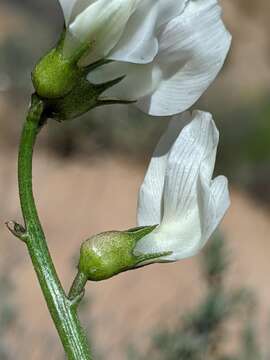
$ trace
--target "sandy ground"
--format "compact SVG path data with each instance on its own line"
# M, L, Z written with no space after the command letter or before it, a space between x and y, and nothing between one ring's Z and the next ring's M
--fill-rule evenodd
M61 278L67 288L75 271L75 261L81 241L91 235L109 229L124 229L135 225L137 191L144 173L144 168L113 156L97 160L89 158L89 161L72 160L67 162L39 153L35 159L34 180L38 206L54 259ZM152 327L174 322L177 317L195 304L204 291L198 272L198 257L174 264L164 265L156 265L118 276L102 283L90 283L87 288L87 297L90 303L85 306L83 313L98 349L110 355L110 359L126 359L124 346L131 342L137 344L144 343ZM228 279L229 284L251 287L255 291L259 301L259 311L260 327L264 328L268 324L270 309L270 290L268 283L270 268L269 256L270 252L270 214L257 205L244 194L236 190L232 190L232 206L221 227L226 237L232 256L232 265ZM41 354L50 345L50 359L59 359L58 354L62 352L55 338L55 333L23 244L16 242L1 225L0 236L1 265L7 268L15 285L14 299L20 310L18 317L18 328L24 329L17 341L16 347L24 349L30 338L36 344L22 359L42 359ZM0 154L0 178L1 200L0 219L1 223L8 219L20 219L15 176L16 166L16 157L10 154L8 159ZM41 345L40 339L46 339L45 344Z

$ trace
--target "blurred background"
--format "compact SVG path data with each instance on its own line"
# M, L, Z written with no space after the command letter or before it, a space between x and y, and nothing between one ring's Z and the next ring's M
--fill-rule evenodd
M103 283L89 284L81 315L88 331L96 359L107 359L222 360L255 360L270 359L268 347L270 336L270 207L270 49L269 0L223 0L224 20L233 36L232 50L222 73L195 107L212 112L221 132L221 140L218 157L217 173L227 174L231 184L232 205L220 228L220 234L216 235L202 255L174 264L153 266L121 275ZM107 230L129 228L135 225L137 192L153 149L168 120L148 117L132 107L114 106L95 110L78 120L60 125L51 120L42 133L37 147L34 166L34 182L38 206L56 266L67 289L76 271L75 267L80 243L92 234ZM63 359L63 353L50 319L25 248L8 233L2 224L8 219L21 220L16 181L16 155L21 127L32 90L30 73L40 56L55 44L63 25L61 10L56 0L1 0L0 5L0 224L0 360L22 359L37 360L48 358L54 360Z

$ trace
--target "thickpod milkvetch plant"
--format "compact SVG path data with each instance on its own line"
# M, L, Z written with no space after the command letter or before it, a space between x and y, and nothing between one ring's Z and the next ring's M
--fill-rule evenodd
M228 182L223 176L212 179L218 142L218 132L210 114L201 112L185 113L174 117L156 149L140 191L138 203L138 227L124 231L111 231L92 236L81 244L78 272L67 294L63 288L54 266L35 204L32 186L32 162L34 147L39 133L51 118L60 121L75 118L95 107L108 104L134 104L150 115L171 115L180 113L189 108L201 95L214 79L222 66L230 46L231 39L221 19L221 10L216 0L60 0L65 19L65 27L56 46L41 58L32 72L32 79L35 90L22 131L18 160L18 176L19 192L24 225L11 221L7 223L9 230L26 245L39 281L44 297L67 356L68 360L88 360L92 358L85 333L81 326L77 313L78 306L84 295L85 285L88 280L98 281L107 279L121 272L158 262L171 262L195 255L204 245L218 225L229 206Z
M76 116L96 106L118 102L134 102L141 110L152 115L161 116L171 115L182 112L194 104L215 78L222 66L230 47L231 37L221 20L221 9L217 0L60 0L65 19L65 29L58 46L49 53L37 66L33 74L33 81L38 94L44 98L48 98L52 116L62 119ZM54 100L64 97L69 92L70 96L66 102Z

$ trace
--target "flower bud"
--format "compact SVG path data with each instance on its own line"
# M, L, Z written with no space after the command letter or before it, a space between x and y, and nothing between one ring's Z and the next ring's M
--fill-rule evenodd
M150 226L122 232L118 231L105 232L92 237L84 242L81 247L79 266L79 271L85 275L88 280L98 281L107 279L117 274L137 267L145 264L149 261L158 258L165 254L147 254L136 256L133 251L138 241L145 236L154 230L155 226Z
M42 98L50 99L63 98L73 89L81 75L81 70L74 63L69 60L64 58L62 52L57 48L55 48L42 58L33 71L32 76L33 84L38 95Z

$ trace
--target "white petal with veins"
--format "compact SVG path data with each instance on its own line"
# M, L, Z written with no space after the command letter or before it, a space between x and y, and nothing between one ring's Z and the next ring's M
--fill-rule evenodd
M163 257L158 261L174 261L195 255L201 249L220 223L230 204L227 179L222 176L212 179L219 137L217 129L210 113L194 112L189 124L179 133L183 119L177 117L173 120L174 124L170 128L157 147L140 191L138 206L138 225L143 226L159 224L154 231L140 240L135 249L135 255L166 252L172 252L170 256ZM172 137L172 129L178 129ZM164 147L164 139L166 139L166 147Z

